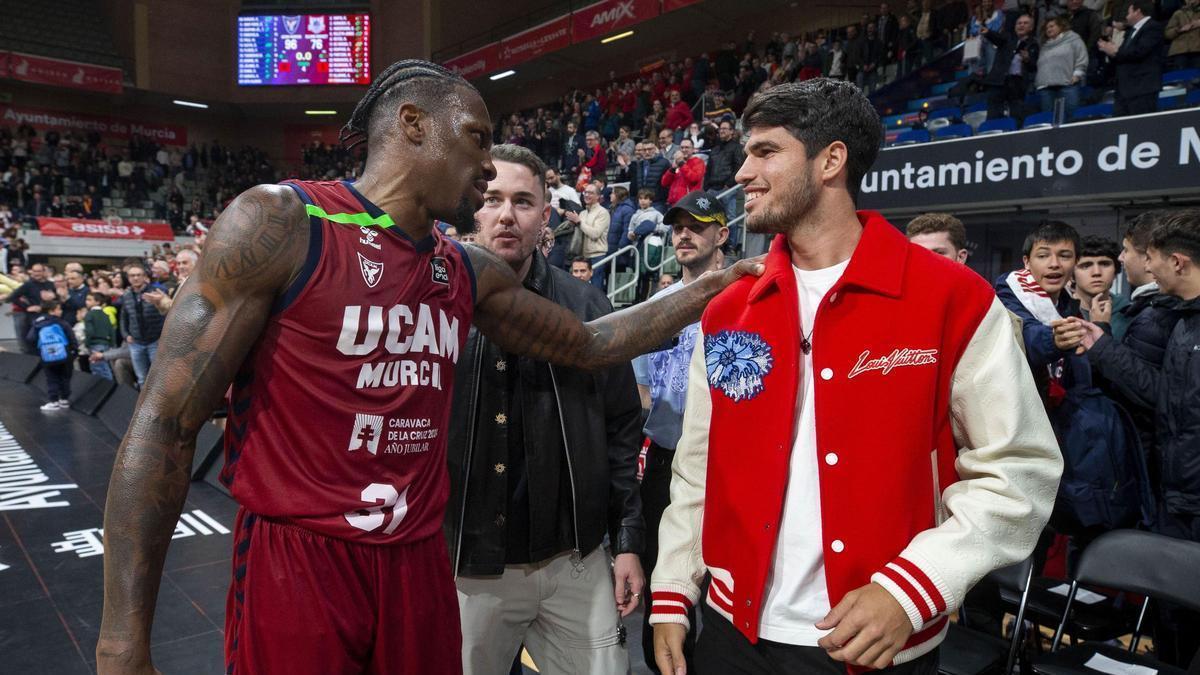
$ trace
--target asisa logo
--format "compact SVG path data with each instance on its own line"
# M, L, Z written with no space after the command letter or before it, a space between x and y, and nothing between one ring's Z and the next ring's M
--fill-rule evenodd
M751 399L761 393L765 376L769 373L773 365L772 347L756 333L742 331L725 331L706 336L704 345L708 380L711 387L719 389L734 402Z

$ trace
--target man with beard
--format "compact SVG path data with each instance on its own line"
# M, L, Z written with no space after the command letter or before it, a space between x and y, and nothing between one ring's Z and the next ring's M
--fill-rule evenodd
M649 399L649 410L643 431L649 442L641 488L647 535L644 565L647 575L652 573L658 554L658 532L663 512L670 501L671 467L681 431L687 390L688 365L701 327L698 321L685 327L668 347L634 359L634 368L643 399ZM723 258L721 248L728 241L729 233L722 204L711 193L695 191L688 194L667 212L664 222L670 224L674 251L683 271L681 283L668 285L659 294L675 293L705 272L720 269ZM642 642L644 657L648 664L654 664L653 633L647 612L643 619ZM696 632L690 630L684 644L684 657L690 665Z
M359 181L296 182L252 188L238 197L214 224L197 268L176 298L137 409L115 461L105 513L105 602L96 658L99 673L154 673L149 646L155 602L168 544L185 499L197 433L231 385L223 480L239 503L225 630L227 673L461 672L458 609L441 528L448 490L446 440L455 364L472 319L483 334L509 352L585 369L609 368L651 348L696 319L705 302L755 262L703 278L679 293L583 324L569 311L524 289L509 266L484 249L447 240L433 226L440 219L468 233L495 169L489 152L493 130L479 92L459 76L431 62L405 59L383 70L360 101L342 135L352 146L366 141L370 157Z
M742 117L750 139L737 181L745 186L748 229L775 235L762 277L736 282L706 308L690 367L684 424L674 460L671 499L659 530L659 559L651 583L656 662L664 674L683 672L687 612L698 603L702 577L711 575L694 659L708 672L777 673L844 673L847 665L877 668L886 673L935 673L939 643L968 589L989 571L1028 557L1050 512L1061 466L1055 440L1004 310L985 281L966 268L914 245L876 212L855 211L856 188L876 157L882 127L869 101L851 83L817 79L773 88L754 97Z

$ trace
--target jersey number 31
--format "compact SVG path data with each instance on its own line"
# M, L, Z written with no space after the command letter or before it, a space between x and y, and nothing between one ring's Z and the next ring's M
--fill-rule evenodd
M348 512L343 515L350 525L363 531L372 532L382 527L390 514L391 519L382 533L390 535L395 532L405 517L408 509L407 498L408 487L399 493L392 484L371 483L361 493L361 500L371 505L366 508Z

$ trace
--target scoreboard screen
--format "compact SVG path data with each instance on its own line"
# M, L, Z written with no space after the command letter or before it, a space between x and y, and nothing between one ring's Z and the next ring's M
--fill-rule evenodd
M370 18L368 14L305 14L301 15L243 15L238 17L238 85L370 85Z

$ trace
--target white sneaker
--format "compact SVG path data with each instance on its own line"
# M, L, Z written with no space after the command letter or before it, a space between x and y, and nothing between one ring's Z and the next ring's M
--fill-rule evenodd
M40 408L43 411L48 411L61 410L62 408L57 401L53 401L42 405Z
M69 400L65 399L60 399L58 402L60 409L68 409L70 405Z

